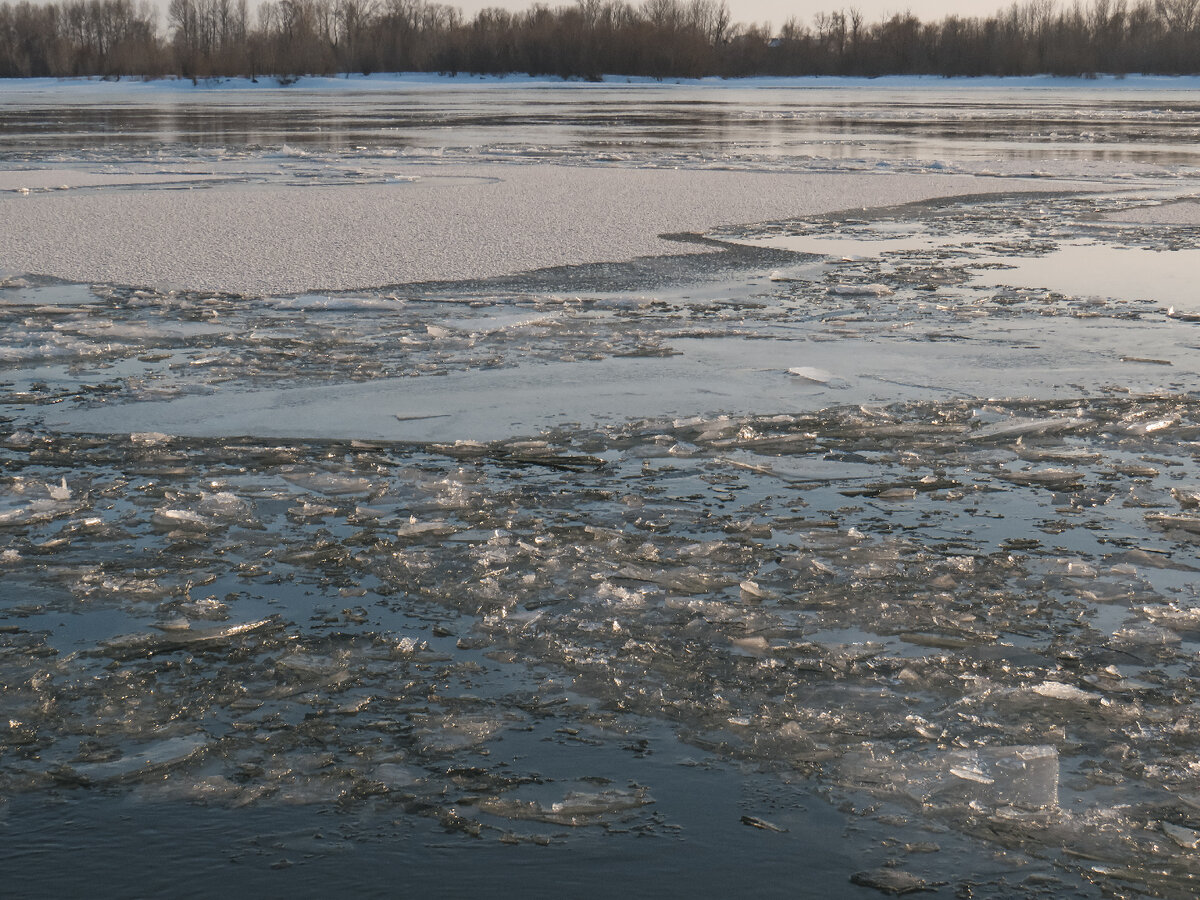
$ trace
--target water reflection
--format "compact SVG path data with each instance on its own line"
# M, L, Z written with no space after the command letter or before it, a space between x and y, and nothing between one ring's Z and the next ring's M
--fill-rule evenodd
M92 98L64 86L60 94L0 97L0 153L104 147L150 148L186 144L201 147L248 147L287 143L328 150L355 148L536 147L543 153L573 153L583 148L622 151L696 147L770 158L800 155L886 159L896 154L1022 160L1048 157L1087 160L1186 163L1199 154L1200 104L1178 91L1145 92L1127 100L1105 91L1044 90L1011 93L958 87L902 92L875 89L773 88L709 90L684 86L590 87L575 85L530 87L404 87L369 91L292 88L210 92L167 91L130 85L118 97L101 93Z

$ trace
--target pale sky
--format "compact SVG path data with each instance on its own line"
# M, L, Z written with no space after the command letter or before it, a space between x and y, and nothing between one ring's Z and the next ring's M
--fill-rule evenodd
M855 8L861 11L869 23L890 15L908 11L925 20L938 20L951 13L963 17L990 15L1012 5L1012 0L961 0L957 3L946 0L828 0L727 0L734 21L747 24L769 22L777 29L791 16L809 25L817 13ZM522 10L534 5L532 0L439 0L462 9L468 17L484 7L502 7L514 10ZM570 0L541 0L550 6L570 5ZM632 0L636 6L641 0Z

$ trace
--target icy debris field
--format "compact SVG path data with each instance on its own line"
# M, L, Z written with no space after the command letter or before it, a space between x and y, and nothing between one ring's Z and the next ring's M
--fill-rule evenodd
M1010 152L1021 124L1005 106L987 170L1079 176L1074 185L995 176L942 181L981 155L983 112L972 107L959 142L941 135L949 110L925 98L936 126L911 131L950 162L899 161L922 203L827 208L679 237L679 252L475 278L269 295L133 283L75 283L11 270L0 284L0 820L10 883L23 893L80 893L99 876L126 893L178 891L180 882L306 896L333 882L371 897L393 889L398 871L412 891L534 896L754 892L768 896L1191 897L1200 892L1200 603L1196 591L1200 534L1200 305L1187 277L1200 230L1185 211L1200 185L1171 147L1121 159ZM769 147L752 123L726 139L675 133L669 91L662 111L645 102L593 111L545 146L496 167L524 172L603 164L608 178L677 152L718 164L844 180L857 199L889 131L865 125L893 108L856 108L860 144L829 147L785 129ZM170 190L141 177L150 154L174 166L209 145L193 134L174 144L138 131L129 147L66 149L47 139L45 156L102 205L109 191L138 198ZM328 189L358 150L311 146L298 157ZM619 112L645 117L623 160L594 147ZM458 165L512 149L499 140L450 152ZM239 180L269 151L230 142ZM1165 145L1192 125L1183 113L1164 117ZM463 116L444 131L471 141L482 121ZM29 161L15 148L5 154L4 185ZM1084 121L1055 107L1054 129ZM640 144L665 121L665 146ZM487 125L519 134L527 119Z

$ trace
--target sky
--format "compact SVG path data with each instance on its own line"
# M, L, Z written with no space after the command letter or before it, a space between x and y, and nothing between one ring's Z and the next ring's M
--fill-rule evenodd
M733 21L746 24L768 22L777 28L793 16L807 25L817 13L855 8L861 11L867 21L872 22L891 15L910 11L920 18L928 20L940 19L952 13L964 17L989 15L1012 5L1012 0L962 0L955 2L948 0L726 0L731 10ZM525 9L533 5L532 0L439 0L462 9L469 17L481 8L498 6L515 10ZM569 5L570 0L541 0L550 6ZM640 0L632 0L636 6Z

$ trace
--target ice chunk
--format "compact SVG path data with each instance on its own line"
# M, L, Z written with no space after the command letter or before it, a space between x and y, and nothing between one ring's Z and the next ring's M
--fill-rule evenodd
M277 662L277 666L303 678L322 679L334 678L347 671L346 666L340 661L327 656L323 656L300 652L293 652L280 657Z
M780 833L786 833L788 829L775 824L769 821L752 816L746 815L741 816L741 823L748 826L762 830Z
M790 368L786 371L791 375L806 381L821 384L827 384L833 379L833 375L827 371L819 368L799 366Z
M81 508L81 504L64 505L65 501L59 501L47 498L40 498L7 510L0 511L0 525L35 523L49 521L69 515Z
M1171 488L1172 495L1183 509L1196 509L1200 508L1200 491L1189 489Z
M153 524L165 529L204 532L209 530L213 523L200 514L190 510L163 507L157 510L150 516Z
M1131 678L1125 677L1116 666L1110 665L1096 672L1081 676L1084 682L1100 690L1110 693L1130 693L1150 690L1154 687L1151 683Z
M146 446L157 446L168 442L172 439L170 435L159 432L136 432L129 435L131 443Z
M98 653L118 659L133 659L183 649L203 649L220 645L237 637L264 631L278 624L279 618L274 617L210 629L188 629L165 635L139 633L120 636L101 643Z
M1056 417L1035 419L1021 419L984 426L971 433L967 439L971 441L1001 441L1030 435L1055 434L1077 430L1088 424L1088 420L1081 418Z
M183 763L199 753L208 744L204 735L193 734L171 738L132 751L115 760L70 766L73 773L89 782L116 782L129 780L156 773Z
M220 805L234 807L244 806L252 802L265 792L261 787L247 789L223 775L212 775L196 779L175 776L164 779L152 779L140 785L136 790L136 795L143 800L166 802L184 802L205 805Z
M367 478L326 472L301 472L293 471L282 474L286 480L302 488L331 496L363 496L373 492L374 486Z
M389 790L393 790L418 784L424 780L424 773L416 769L397 763L384 763L375 767L371 774L374 779L385 785Z
M891 895L902 895L935 890L926 880L898 868L880 868L853 874L850 879L851 883L861 886L873 888L883 893Z
M867 284L841 283L827 287L827 293L837 296L860 297L870 296L877 297L891 296L895 292L888 286L881 284Z
M1056 681L1047 681L1030 687L1033 692L1041 696L1053 699L1081 702L1097 699L1097 695L1074 686Z
M482 812L507 819L539 821L554 824L575 827L597 823L610 815L636 809L654 802L643 790L608 790L596 793L568 793L563 799L548 806L535 801L522 801L512 798L489 798L483 800L477 805Z
M1123 644L1134 644L1148 646L1170 646L1179 645L1182 639L1180 635L1172 629L1150 623L1131 623L1117 630L1112 634L1115 640Z
M984 785L995 785L995 779L988 775L980 769L973 766L951 766L948 771L952 775L958 778Z
M776 599L776 595L772 592L761 587L757 582L750 580L745 580L739 584L741 599L745 602L751 602L755 603L770 600Z
M29 447L36 438L32 432L19 430L11 433L3 442L15 448L22 448Z
M322 518L333 515L338 511L336 507L326 504L314 503L305 500L300 505L288 508L288 513L290 517L301 519L311 519Z
M1057 560L1052 570L1055 574L1059 574L1081 578L1092 578L1097 575L1097 571L1094 566L1081 560L1063 558Z
M239 521L244 522L251 516L251 508L248 503L230 492L222 491L210 494L203 494L197 508L204 514L214 519L235 522Z
M1178 423L1179 419L1177 415L1143 422L1135 422L1128 425L1127 429L1129 433L1137 435L1146 435L1155 433L1166 429Z
M738 582L732 577L720 572L708 572L693 566L663 569L650 569L635 565L628 565L613 573L612 578L651 583L680 594L702 594L722 589Z
M418 741L417 750L424 755L437 756L451 754L461 750L475 747L489 740L494 734L502 729L504 724L499 718L483 714L465 714L453 716L449 716L439 723L439 727L430 730Z
M398 537L408 538L422 536L446 536L455 532L455 528L444 520L434 520L423 522L419 521L415 516L410 516L409 522L398 527L396 531Z
M852 784L899 794L924 805L936 807L971 805L1039 810L1056 808L1058 803L1059 761L1057 750L1051 745L988 747L935 754L848 755L843 762L844 771Z
M1146 521L1150 524L1165 531L1173 531L1180 532L1190 535L1200 535L1200 517L1150 513L1145 516Z
M1200 849L1200 831L1189 827L1182 826L1167 822L1162 822L1162 828L1164 833L1183 849L1192 850Z
M1004 472L1000 477L1015 484L1046 488L1057 491L1073 491L1081 488L1085 475L1078 471L1053 468L1037 470L1027 470L1016 472Z
M768 640L760 635L741 638L733 638L730 642L733 646L746 653L751 655L760 656L766 653L770 648L770 644Z
M180 610L188 617L193 619L214 620L221 620L228 617L228 606L215 597L208 597L181 605Z
M635 809L653 802L643 790L609 790L596 793L570 792L562 800L551 805L551 811L556 814L574 817L603 815L609 813Z

